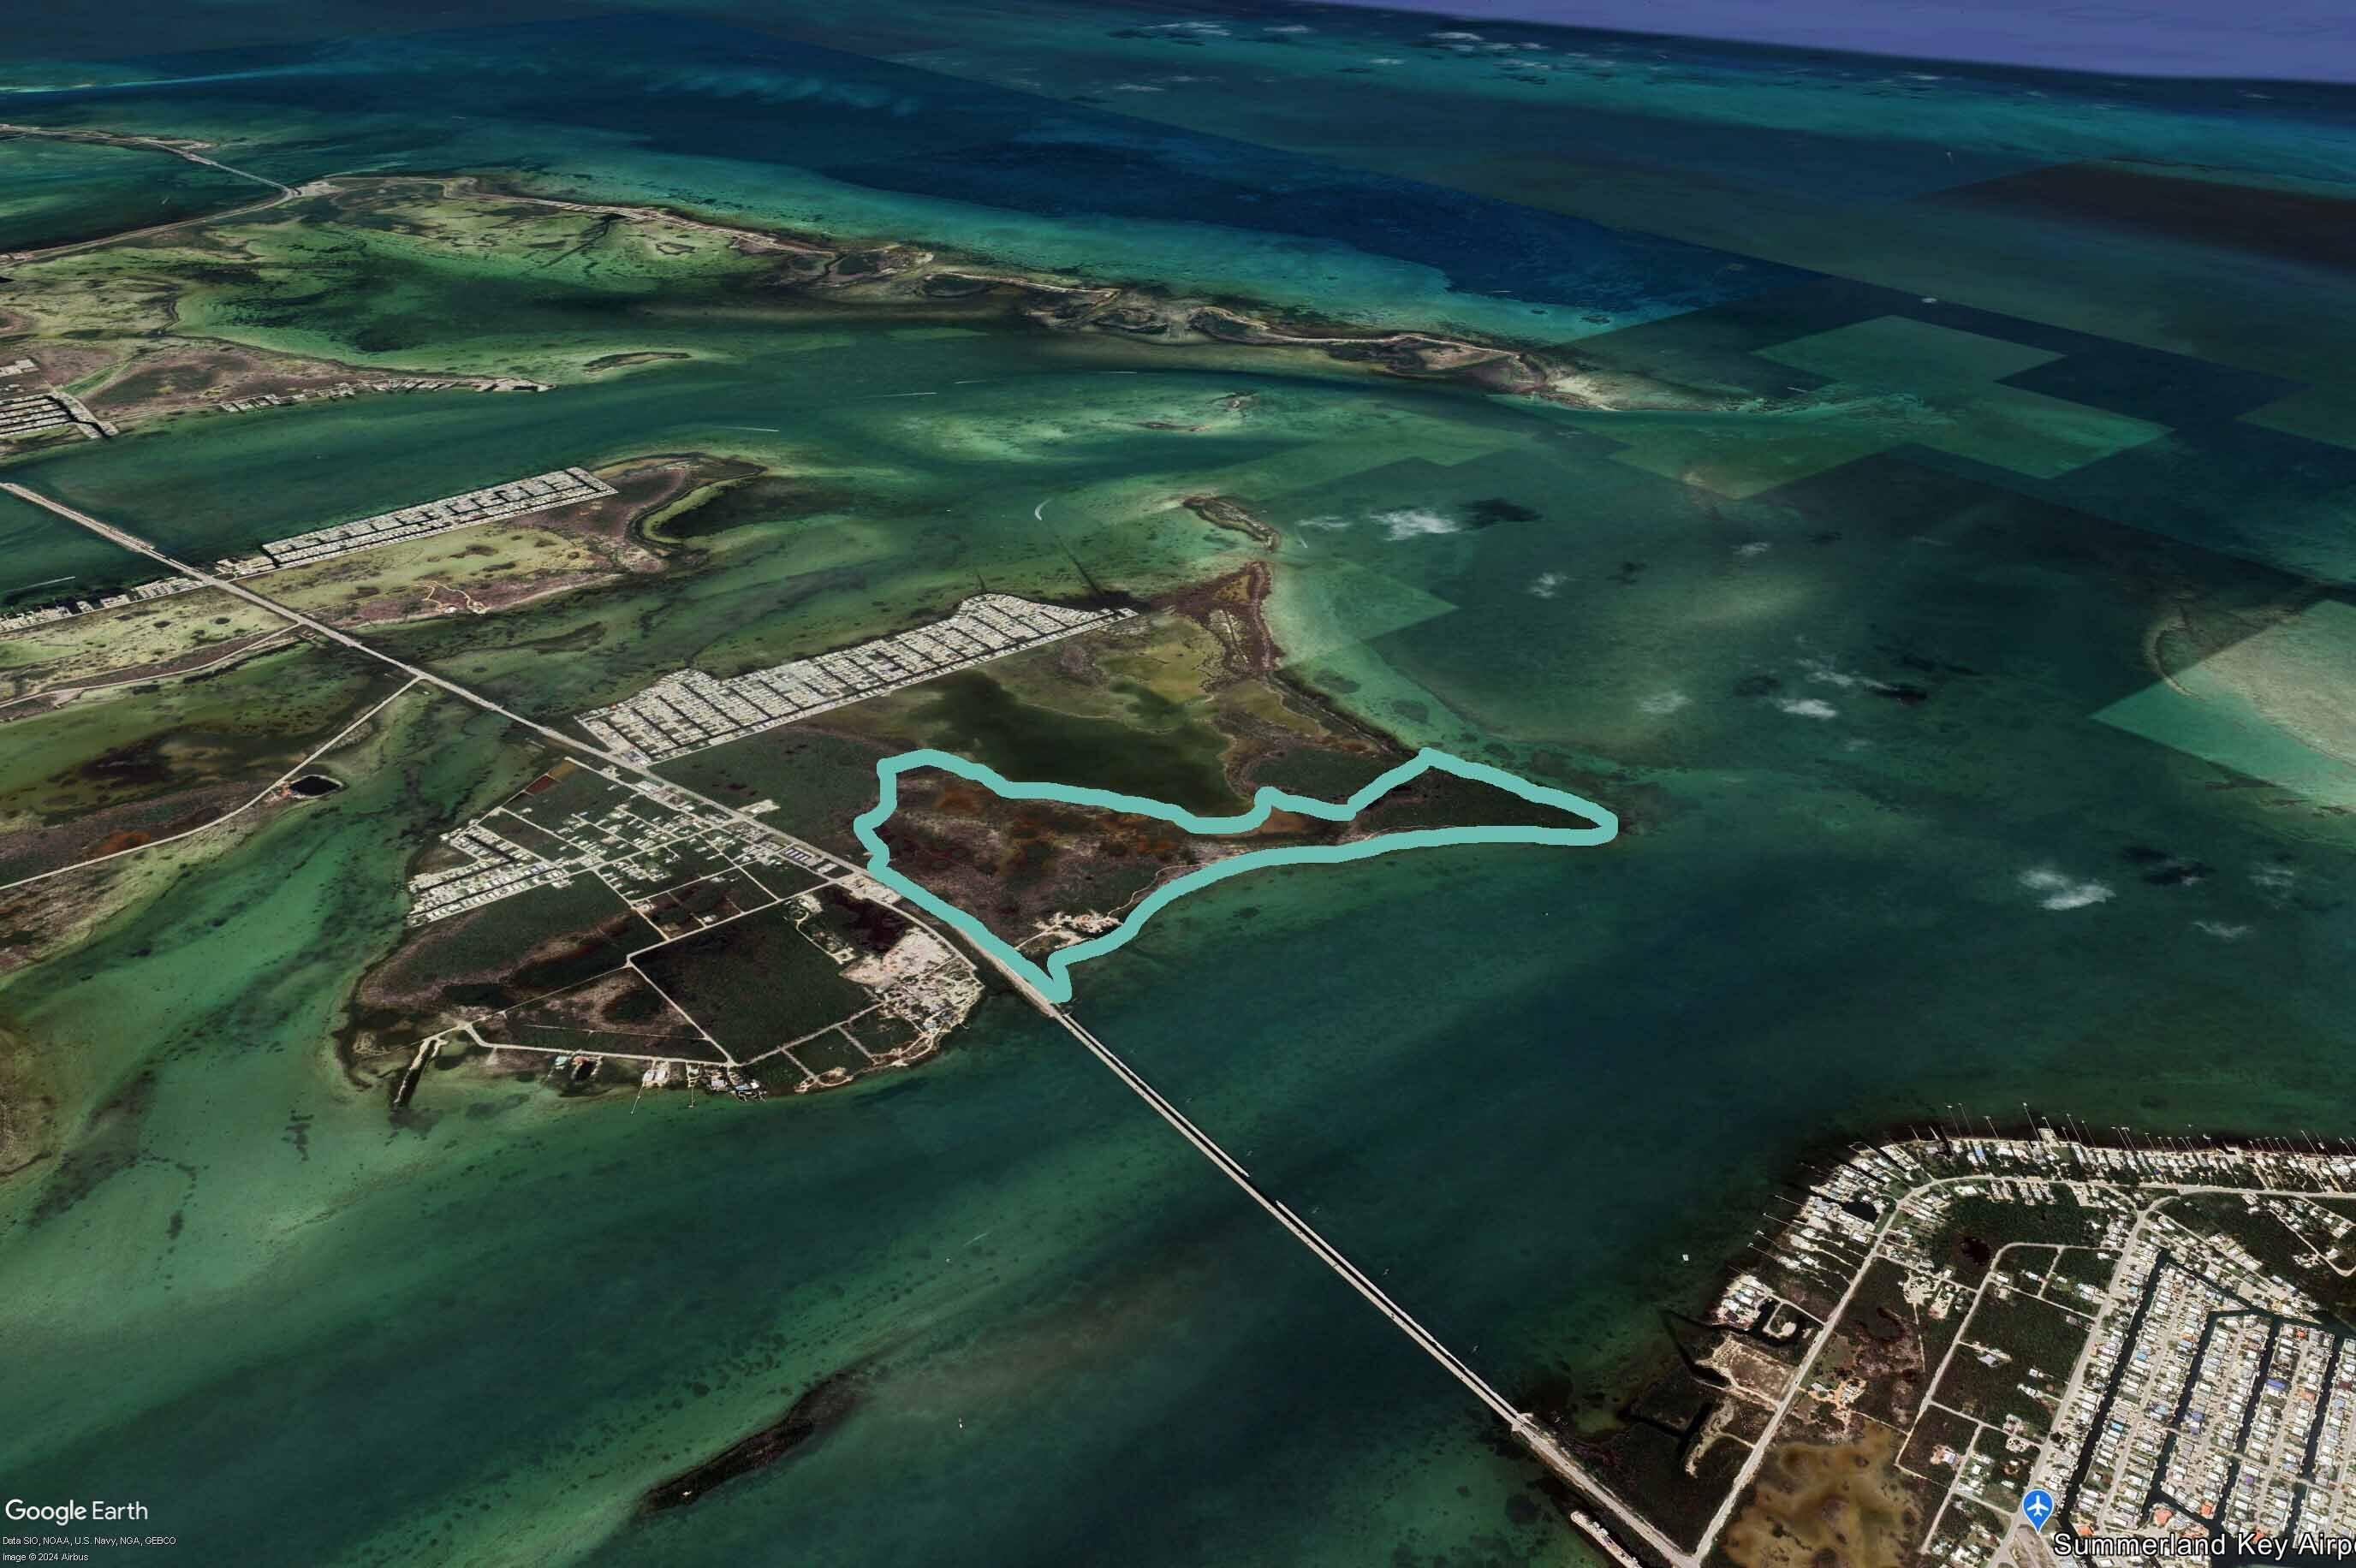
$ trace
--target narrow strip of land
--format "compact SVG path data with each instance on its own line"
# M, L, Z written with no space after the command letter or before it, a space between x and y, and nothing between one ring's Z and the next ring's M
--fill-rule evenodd
M257 201L67 244L11 253L8 259L20 262L45 260L268 209L293 199L299 191L267 176L229 165L172 141L112 133L68 130L0 123L0 134L13 134L159 152L269 187L274 194Z
M259 633L186 654L220 649L216 656L194 665L183 665L168 660L149 665L80 684L37 688L0 700L0 709L48 699L61 703L88 694L166 679L183 679L245 660L294 636L293 632L284 628Z
M988 766L933 749L911 751L878 762L878 804L853 821L853 832L869 852L870 874L956 928L1003 966L1016 967L1048 999L1058 1004L1071 999L1070 967L1116 950L1134 938L1151 917L1182 896L1234 876L1273 867L1340 864L1413 848L1492 844L1594 847L1617 836L1617 816L1595 803L1430 747L1386 772L1338 804L1265 786L1256 792L1251 810L1227 816L1203 816L1170 803L1099 789L1051 783L1009 781ZM890 867L890 851L877 831L897 808L897 782L902 773L921 769L941 770L981 785L1002 798L1082 805L1172 823L1191 835L1230 836L1253 832L1279 810L1344 824L1396 790L1433 770L1489 785L1539 805L1589 819L1582 827L1487 826L1401 831L1340 845L1284 847L1248 852L1218 860L1153 890L1113 931L1052 953L1042 968L972 915Z

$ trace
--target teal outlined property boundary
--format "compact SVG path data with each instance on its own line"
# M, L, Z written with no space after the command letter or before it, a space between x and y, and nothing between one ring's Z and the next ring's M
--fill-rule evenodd
M1092 788L1047 783L1010 781L987 766L931 748L904 752L878 762L879 801L852 822L853 833L869 852L868 870L876 880L956 928L1057 1005L1071 999L1070 967L1112 952L1130 941L1151 916L1178 898L1230 877L1277 866L1340 864L1408 849L1478 844L1527 844L1587 848L1610 842L1620 830L1615 814L1578 795L1531 783L1505 771L1428 748L1373 780L1340 804L1307 798L1269 785L1256 792L1250 811L1232 816L1203 816L1161 801ZM1347 822L1386 795L1433 769L1501 789L1528 802L1590 818L1593 826L1574 828L1512 826L1406 830L1336 846L1290 847L1250 852L1219 860L1153 890L1115 930L1054 952L1043 968L988 929L979 919L890 868L890 851L876 831L897 809L899 775L926 767L948 772L1009 799L1053 801L1159 818L1194 835L1229 835L1253 831L1279 809L1334 822Z

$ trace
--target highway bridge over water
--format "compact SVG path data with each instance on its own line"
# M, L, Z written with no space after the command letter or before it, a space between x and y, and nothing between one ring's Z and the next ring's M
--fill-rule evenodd
M1531 1413L1520 1411L1391 1297L1367 1275L1304 1220L1257 1185L1247 1168L1063 1008L986 946L976 950L1035 1006L1081 1044L1203 1156L1500 1419L1540 1462L1608 1514L1612 1521L1671 1568L1698 1568L1699 1554L1684 1549L1575 1459ZM509 720L562 747L655 782L763 834L818 855L830 880L841 880L832 855L665 778L641 764L530 720L441 675L400 660L347 632L295 611L244 585L180 562L145 539L20 485L0 481L0 488L186 576L271 611L313 634L398 668L412 677Z

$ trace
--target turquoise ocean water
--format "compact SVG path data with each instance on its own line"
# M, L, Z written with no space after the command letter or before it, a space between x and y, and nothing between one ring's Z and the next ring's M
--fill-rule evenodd
M862 519L747 532L677 618L562 604L453 668L553 714L691 657L719 667L949 593L975 567L1041 582L1067 547L1117 582L1243 557L1148 517L1138 496L1183 483L1248 496L1278 528L1276 617L1295 677L1376 724L1604 801L1626 830L1598 850L1464 849L1236 880L1179 903L1119 955L1082 971L1074 1010L1502 1388L1559 1391L1596 1426L1662 1347L1655 1310L1694 1303L1799 1159L1899 1124L2037 1109L2153 1129L2356 1132L2344 1083L2352 913L2342 741L2302 717L2296 775L2223 742L2157 673L2344 598L2356 469L2342 358L2349 103L2329 91L1930 71L1749 50L1665 51L1531 28L1555 71L1431 47L1406 19L1283 13L946 12L874 5L844 16L517 17L496 27L299 35L233 49L162 29L138 59L52 33L5 117L208 135L277 178L356 168L507 168L548 187L879 234L1359 315L1575 341L1596 363L1722 387L1752 415L1611 418L1223 362L1135 378L1120 411L1148 417L1248 387L1269 411L1261 432L1184 449L1043 422L1100 391L1103 350L992 338L889 339L698 363L532 400L295 410L42 459L41 482L196 548L550 464L596 461L739 423L787 425L800 452L894 455ZM352 760L355 786L205 865L83 950L0 987L0 1024L70 1061L68 1159L0 1190L0 1351L10 1395L0 1479L12 1495L143 1494L206 1561L631 1562L1555 1562L1582 1551L1451 1384L1059 1037L1001 999L922 1072L807 1104L580 1105L453 1087L396 1126L324 1054L349 982L393 937L405 848L511 783L530 752L422 699ZM637 1518L634 1498L842 1372L862 1393L837 1429L689 1509ZM503 293L388 357L488 329L562 335L562 294ZM888 421L846 397L1019 372L1030 390ZM2356 655L2328 613L2296 645L2305 682L2356 679ZM2201 224L2144 183L2198 177L2208 199L2272 221ZM531 638L594 623L605 639L556 673ZM1060 539L1028 524L1044 496L1069 496Z

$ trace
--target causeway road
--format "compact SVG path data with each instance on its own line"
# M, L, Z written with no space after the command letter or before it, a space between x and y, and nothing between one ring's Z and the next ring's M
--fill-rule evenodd
M1304 1220L1258 1187L1244 1167L1030 979L984 946L980 954L1040 1010L1064 1029L1224 1175L1486 1406L1550 1470L1578 1488L1670 1568L1698 1568L1698 1561L1574 1458L1532 1414L1517 1409ZM802 848L829 868L841 864L821 849L654 773L652 770L527 718L431 670L402 661L362 640L236 582L182 562L138 537L21 485L0 481L0 488L183 575L266 609L326 639L384 663L565 748L649 781L727 816L755 832Z
M174 572L254 604L323 639L392 667L420 683L432 686L539 736L552 743L645 781L726 817L747 831L799 850L814 859L814 869L830 882L845 882L864 877L828 851L654 773L650 768L528 718L472 689L424 667L403 661L361 639L231 580L183 562L142 539L22 485L0 481L0 489L72 522L126 549L157 561ZM938 930L914 911L902 912L939 936Z

